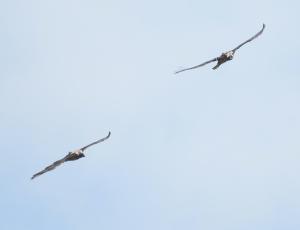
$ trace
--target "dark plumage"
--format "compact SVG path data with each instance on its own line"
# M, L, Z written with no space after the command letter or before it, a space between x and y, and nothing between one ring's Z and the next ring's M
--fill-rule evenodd
M59 160L48 166L43 170L33 175L31 178L32 179L54 169L58 166L67 161L72 161L77 160L85 156L83 153L86 149L93 145L97 144L104 141L110 137L111 132L109 132L107 136L90 144L85 146L81 148L68 153L65 157Z
M214 58L199 65L192 67L183 69L176 72L175 73L175 74L188 70L194 69L205 65L212 62L217 61L216 67L215 65L213 68L214 70L218 68L219 66L228 61L233 59L235 52L244 45L249 42L253 40L262 34L265 28L265 24L263 24L263 28L256 34L244 42L239 45L235 48L227 52L223 53L218 57Z

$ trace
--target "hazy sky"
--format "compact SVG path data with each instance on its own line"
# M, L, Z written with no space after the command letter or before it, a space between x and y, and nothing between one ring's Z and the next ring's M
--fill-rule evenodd
M300 41L299 20L299 1L254 0L250 1L229 0L225 1L175 0L153 1L39 0L1 0L0 5L0 105L1 167L0 230L51 230L55 229L74 230L92 229L117 230L300 230L300 144L300 98L299 57ZM260 30L263 22L267 26L263 35L237 52L234 60L223 65L216 71L212 71L213 64L177 75L172 74L178 69L198 64L234 47ZM110 129L112 138L87 150L86 158L67 163L53 171L31 181L31 175L63 156L69 151L105 136Z

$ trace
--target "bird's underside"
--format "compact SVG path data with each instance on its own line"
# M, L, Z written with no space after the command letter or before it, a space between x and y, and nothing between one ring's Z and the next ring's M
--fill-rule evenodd
M210 63L213 62L217 61L217 64L211 69L216 69L221 65L228 61L232 60L236 51L244 45L249 42L253 40L262 34L265 28L265 24L263 24L263 26L261 30L256 34L244 42L239 45L235 48L227 52L223 53L218 57L214 58L210 60L195 66L188 68L183 69L175 72L175 74L177 74L181 72L198 68Z
M33 175L31 178L32 179L54 169L64 163L64 162L77 160L85 156L83 153L86 149L93 145L97 144L104 141L110 137L111 132L109 132L109 134L105 137L92 143L81 148L68 153L65 157L59 160L48 166L43 170Z

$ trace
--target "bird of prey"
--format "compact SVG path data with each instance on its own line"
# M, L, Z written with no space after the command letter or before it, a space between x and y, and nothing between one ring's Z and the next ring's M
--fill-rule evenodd
M110 137L111 132L109 132L107 136L92 143L85 146L81 148L68 153L65 157L59 160L48 166L43 170L33 175L31 178L32 179L54 169L58 166L62 164L67 161L72 161L77 160L83 157L85 157L84 152L85 150L91 146L99 143L104 141Z
M256 34L244 42L239 45L235 48L227 52L223 53L218 57L214 58L199 65L192 67L183 69L176 72L175 73L175 74L188 70L194 69L205 65L209 63L217 61L217 64L211 69L216 69L221 65L226 62L233 59L235 52L244 45L249 42L253 40L262 34L265 28L265 24L263 24L263 26L261 30Z

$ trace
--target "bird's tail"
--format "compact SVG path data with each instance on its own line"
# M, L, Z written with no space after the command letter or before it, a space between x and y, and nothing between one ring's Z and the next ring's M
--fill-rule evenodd
M219 64L218 64L211 69L215 70L221 65Z

